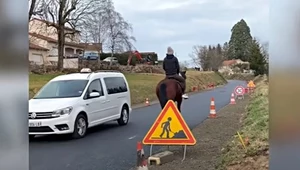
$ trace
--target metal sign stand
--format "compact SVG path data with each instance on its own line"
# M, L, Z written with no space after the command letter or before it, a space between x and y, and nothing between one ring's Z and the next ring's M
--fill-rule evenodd
M240 99L244 99L244 95L237 95L237 99L242 100Z
M186 157L187 145L182 146L184 147L183 150L183 156L182 163L184 161Z
M148 155L152 156L152 153L153 145L150 145L150 154Z
M187 145L182 145L183 151L183 157L182 161L184 161L186 157L187 147ZM153 149L153 145L150 145L150 151L149 156L152 156ZM169 150L169 145L167 145L168 149L166 150Z

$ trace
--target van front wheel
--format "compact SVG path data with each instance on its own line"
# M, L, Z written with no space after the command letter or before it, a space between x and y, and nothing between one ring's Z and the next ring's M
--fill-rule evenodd
M74 125L74 130L72 136L72 138L76 139L81 138L83 138L86 134L88 126L87 119L83 114L79 114L76 119Z
M129 120L129 112L127 107L123 106L122 110L121 111L121 115L119 119L117 120L119 125L122 126L127 124Z

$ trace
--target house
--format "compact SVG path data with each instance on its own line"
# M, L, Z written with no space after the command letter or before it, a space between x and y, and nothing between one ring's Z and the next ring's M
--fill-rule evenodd
M102 43L80 43L80 45L84 48L84 52L89 52L101 54L102 52Z
M218 70L221 73L225 73L232 74L236 71L234 70L235 66L240 65L245 65L245 68L242 68L241 72L247 72L247 70L249 70L250 63L249 62L245 62L239 59L235 59L233 60L227 60L223 61L221 66L220 66Z
M45 51L43 55L42 54L43 59L43 63L39 62L36 62L38 57L32 53L37 54L33 50L35 49L29 49L29 60L38 64L50 64L54 63L58 61L58 43L57 30L53 27L49 25L53 24L51 22L35 18L29 22L29 39L31 46L42 47ZM65 27L65 33L70 33L65 36L64 57L64 65L70 65L69 61L75 62L78 60L78 56L84 52L84 46L80 42L80 31ZM66 60L68 59L74 59L72 60ZM75 64L70 64L73 65ZM69 67L71 66L66 66Z
M30 61L37 64L42 65L44 63L44 59L47 57L47 54L49 50L46 48L30 43L29 44L29 61Z

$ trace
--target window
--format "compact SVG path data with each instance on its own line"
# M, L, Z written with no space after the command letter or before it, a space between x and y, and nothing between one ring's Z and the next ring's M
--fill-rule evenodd
M34 98L35 99L39 99L58 98L62 98L79 97L81 96L87 84L88 80L61 80L59 81L53 81L46 84L37 94Z
M100 80L101 79L95 79L97 80L93 80L90 84L87 90L86 97L91 93L94 92L99 92L101 96L103 96L103 92L102 87Z
M128 90L126 83L123 77L107 77L109 78L104 78L104 79L107 89L108 94L112 94L119 93L127 92Z

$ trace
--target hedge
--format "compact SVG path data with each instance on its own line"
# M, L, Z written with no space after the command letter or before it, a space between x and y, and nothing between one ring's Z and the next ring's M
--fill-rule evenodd
M118 60L120 65L127 65L127 62L129 57L129 53L128 52L126 53L118 53L114 54L114 58L115 56ZM153 62L158 60L158 55L155 53L141 53L142 58L146 58L147 56L151 56L153 64L152 62L153 65L155 63ZM111 53L103 53L101 54L100 55L100 59L103 60L106 58L111 56ZM138 63L138 61L134 54L131 61L131 65L134 65Z

